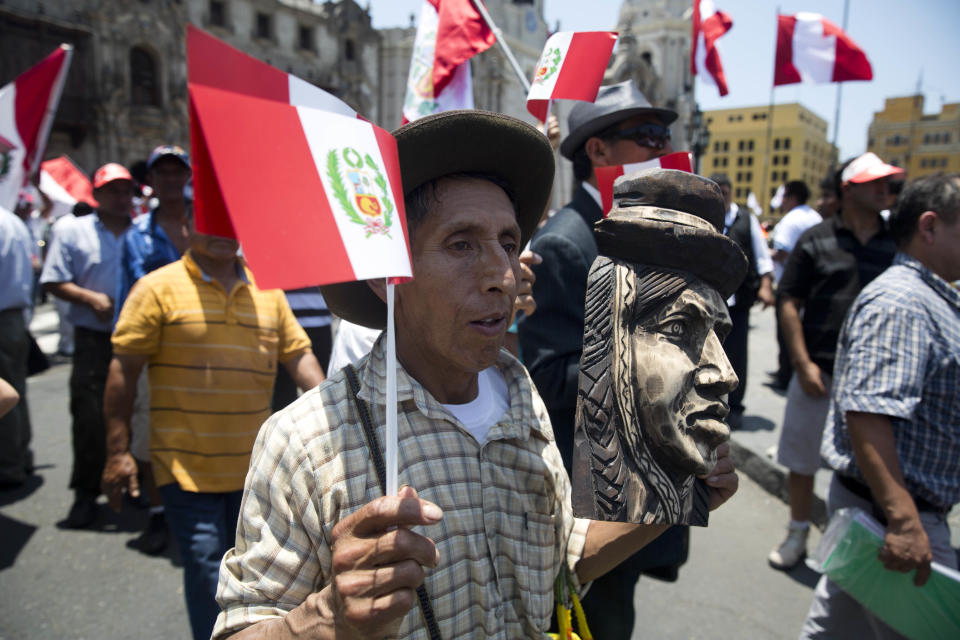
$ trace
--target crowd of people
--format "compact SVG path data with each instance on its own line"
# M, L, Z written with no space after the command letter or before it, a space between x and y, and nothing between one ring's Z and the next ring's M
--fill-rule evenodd
M62 525L85 529L97 519L101 494L116 510L132 499L145 503L150 517L136 544L143 553L161 554L172 534L183 560L186 608L194 638L321 637L541 637L550 624L558 576L576 589L593 582L582 603L597 638L631 638L634 586L642 574L674 581L689 549L687 528L583 520L572 515L570 492L587 274L599 252L591 228L603 215L595 168L642 162L670 153L674 111L652 106L631 81L601 88L596 101L573 107L562 142L555 124L547 134L507 116L479 111L450 112L426 117L396 131L415 280L396 288L396 328L401 491L386 497L378 468L386 399L385 287L375 280L285 292L258 289L235 240L198 232L187 192L192 170L187 152L175 145L157 146L144 165L153 207L134 219L130 212L142 186L121 164L107 163L93 174L95 211L47 222L43 255L20 214L0 211L0 486L17 487L34 471L25 379L31 344L27 313L41 290L66 304L63 321L72 325L70 393L74 501ZM726 211L722 232L742 248L749 274L726 303L731 328L722 348L740 383L728 396L730 428L741 428L746 407L748 331L754 303L776 307L780 360L770 383L787 397L776 460L789 470L790 519L785 540L768 555L771 566L789 570L805 557L816 469L833 468L829 510L857 504L888 527L880 560L891 570L916 572L917 585L927 580L931 559L956 568L945 518L960 492L960 292L951 283L960 279L960 176L935 176L907 182L896 200L890 182L903 183L903 171L866 152L825 176L814 208L809 187L799 180L785 184L781 218L768 241L755 214L732 201L729 177L712 175ZM897 637L895 632L824 576L801 637ZM547 216L557 149L572 162L577 188L569 204ZM724 444L716 467L705 476L713 509L736 493L738 479Z

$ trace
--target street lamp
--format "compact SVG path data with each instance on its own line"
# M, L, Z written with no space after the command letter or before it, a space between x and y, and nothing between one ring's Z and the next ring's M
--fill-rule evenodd
M699 105L695 103L689 127L689 133L694 161L694 172L700 174L700 158L709 145L710 135L709 129L704 125L703 118L703 112L699 109Z

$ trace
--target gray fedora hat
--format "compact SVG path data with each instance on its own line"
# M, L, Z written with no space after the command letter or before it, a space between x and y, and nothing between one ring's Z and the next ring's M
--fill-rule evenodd
M652 114L666 126L677 120L678 114L672 110L653 107L649 101L631 80L601 87L595 101L591 103L581 102L574 106L568 118L569 133L560 146L560 151L565 158L571 159L578 148L589 138L616 123L637 115Z
M521 245L527 244L547 206L552 191L555 163L552 150L546 137L531 125L507 115L479 110L458 110L438 113L421 118L394 131L397 144L404 197L424 184L448 175L468 173L490 174L505 181L512 193L518 223L521 229ZM370 328L381 329L386 326L386 306L373 292L364 280L322 286L321 290L330 311L343 319Z
M735 242L723 234L725 207L720 189L713 181L695 174L673 170L657 168L619 177L614 184L614 206L607 217L595 223L593 231L600 254L627 261L692 273L717 290L726 298L736 291L748 271L748 260Z

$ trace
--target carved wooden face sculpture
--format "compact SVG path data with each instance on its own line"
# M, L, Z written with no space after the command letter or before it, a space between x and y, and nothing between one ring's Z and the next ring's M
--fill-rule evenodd
M729 315L720 293L690 273L630 263L601 256L595 261L588 280L584 348L581 367L574 467L574 508L576 515L608 520L705 524L705 513L693 516L695 476L709 473L716 461L716 447L729 438L725 395L736 387L737 379L721 345L730 327Z

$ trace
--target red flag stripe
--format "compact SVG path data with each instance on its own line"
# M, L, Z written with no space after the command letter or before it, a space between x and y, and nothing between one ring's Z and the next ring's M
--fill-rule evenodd
M801 77L799 72L793 64L793 36L796 20L794 16L779 15L778 20L774 80L774 86L801 82Z
M26 151L23 162L24 171L30 171L32 159L39 155L44 151L36 148L40 134L40 127L49 105L52 94L66 58L66 50L60 48L26 71L15 79L15 116L16 126Z
M258 237L277 234L278 218L270 212L283 212L280 233L283 246L283 255L264 249L258 242L245 245L245 255L255 273L261 273L259 287L295 288L317 284L317 262L323 261L326 282L352 281L356 278L335 221L325 213L331 209L304 133L296 107L274 101L242 96L197 85L190 90L208 147L215 147L218 153L212 167L221 183L228 181L232 184L269 185L273 188L254 188L243 190L242 196L235 190L223 190L223 201L229 211L261 211L261 216L233 216L239 237ZM278 260L284 261L284 274L300 274L300 281L293 275L287 275L282 282L271 281L271 264ZM243 137L237 136L232 123L237 121L262 122L263 126L245 128ZM304 208L304 202L316 202L315 208Z
M837 82L855 80L869 80L873 78L872 68L863 50L859 48L845 32L828 20L824 19L824 36L836 36L835 58L832 81Z
M188 24L187 28L188 76L190 83L210 86L237 93L289 103L289 85L288 74L233 48L200 29Z

